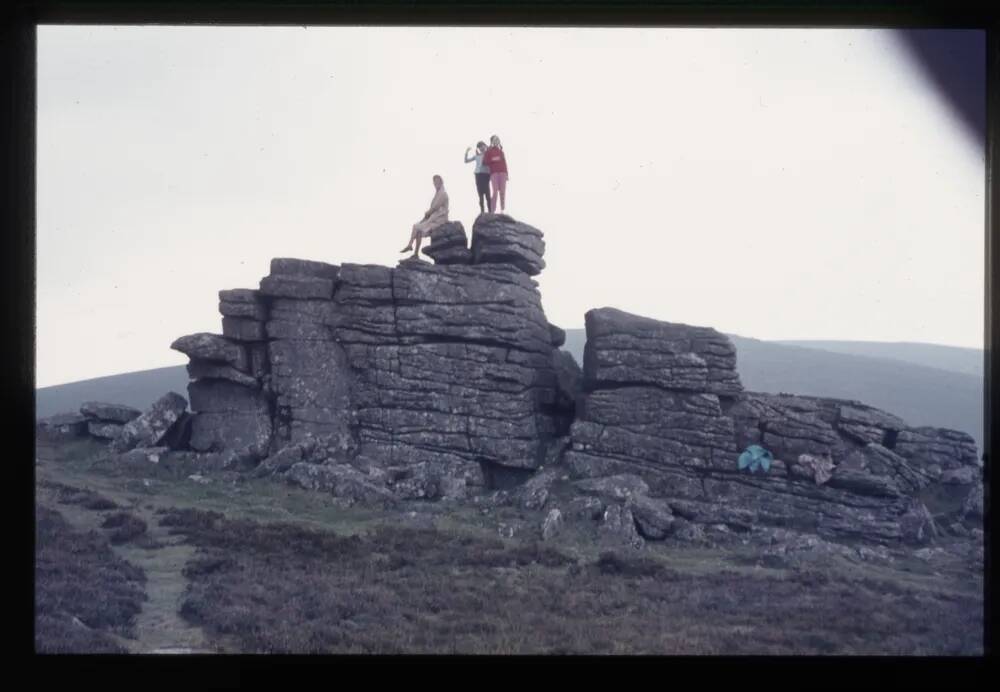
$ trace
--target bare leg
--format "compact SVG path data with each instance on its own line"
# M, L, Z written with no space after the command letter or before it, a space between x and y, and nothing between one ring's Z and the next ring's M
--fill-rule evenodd
M423 234L418 232L416 234L416 245L413 253L413 257L417 258L422 242Z
M408 243L400 252L409 252L413 247L414 239L418 239L418 250L419 248L419 232L416 228L414 225Z

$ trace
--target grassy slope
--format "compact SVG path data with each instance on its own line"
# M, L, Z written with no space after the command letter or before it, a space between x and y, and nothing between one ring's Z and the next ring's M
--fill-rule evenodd
M818 653L981 654L982 578L963 567L948 568L898 560L892 567L840 559L780 569L757 567L754 547L720 549L675 543L649 544L641 553L607 544L591 529L569 523L552 543L537 543L541 514L500 507L485 515L479 508L418 502L396 513L339 506L326 496L267 481L215 473L207 485L187 478L194 469L169 464L120 466L102 459L100 444L81 441L44 449L36 465L40 503L59 508L73 524L74 537L100 526L108 516L127 511L148 523L151 540L134 540L93 553L113 570L123 557L146 573L146 598L124 644L132 652L175 650L407 653ZM498 538L498 523L519 527L513 539ZM92 590L111 589L116 582L92 578ZM100 593L85 596L97 604L108 599Z

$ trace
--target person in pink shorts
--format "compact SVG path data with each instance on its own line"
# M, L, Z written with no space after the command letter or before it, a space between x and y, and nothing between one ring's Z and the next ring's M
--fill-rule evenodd
M492 191L490 202L490 213L495 213L497 206L498 193L501 213L505 213L505 199L506 185L508 181L508 169L504 152L498 136L494 135L490 139L491 145L483 155L483 163L489 168Z

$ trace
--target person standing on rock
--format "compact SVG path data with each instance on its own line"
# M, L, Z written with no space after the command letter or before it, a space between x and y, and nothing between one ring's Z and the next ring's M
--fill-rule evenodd
M481 213L485 213L489 209L490 201L490 171L483 161L484 155L487 149L487 145L483 141L479 141L476 146L476 153L470 157L471 147L466 149L464 161L467 163L474 161L476 164L474 173L475 177L477 191L478 201Z
M409 243L399 252L404 253L413 250L413 257L417 258L421 243L423 237L429 236L432 230L448 221L449 200L443 185L443 180L440 175L434 175L432 179L436 191L428 210L421 221L413 225ZM414 250L414 240L417 244Z
M490 181L492 185L492 194L489 207L490 213L495 213L498 194L499 196L501 213L505 212L505 193L508 180L508 170L504 152L498 136L494 135L491 138L491 145L484 154L483 159L490 172Z

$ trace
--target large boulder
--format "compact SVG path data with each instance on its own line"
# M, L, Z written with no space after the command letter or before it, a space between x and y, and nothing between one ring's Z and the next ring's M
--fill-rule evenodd
M544 255L545 245L542 232L532 226L519 222L504 214L482 214L476 220L473 226L471 245L472 260L474 264L503 263L511 264L529 275L535 275L541 272L545 267Z
M90 419L86 416L77 412L64 413L56 414L38 422L39 429L45 433L51 435L65 437L74 437L87 435L88 429L88 424Z
M138 417L142 412L138 409L129 406L90 401L82 404L80 410L83 415L96 420L107 422L124 424Z
M640 535L647 539L658 540L663 539L672 532L675 518L672 511L665 501L651 498L641 494L634 494L629 499L625 506L629 509L634 517Z
M289 482L306 489L324 491L352 503L359 503L380 506L395 504L395 498L389 490L373 482L359 471L347 465L323 465L300 462L293 464L284 476Z
M736 368L736 349L728 338L713 329L658 321L624 312L613 308L601 308L588 311L585 316L587 338L583 368L586 386L591 388L632 385L651 385L669 390L716 394L723 396L736 396L743 390Z
M160 445L172 427L178 420L187 408L187 399L174 392L170 392L159 398L145 413L125 424L120 436L112 442L112 450L119 453L139 447L155 447Z
M120 436L125 424L112 422L106 422L98 420L90 420L87 425L87 431L91 436L106 440L113 440Z
M436 265L467 264L471 262L472 254L468 246L468 241L464 227L460 222L454 221L440 225L432 231L429 245L424 247L423 253L432 258Z

